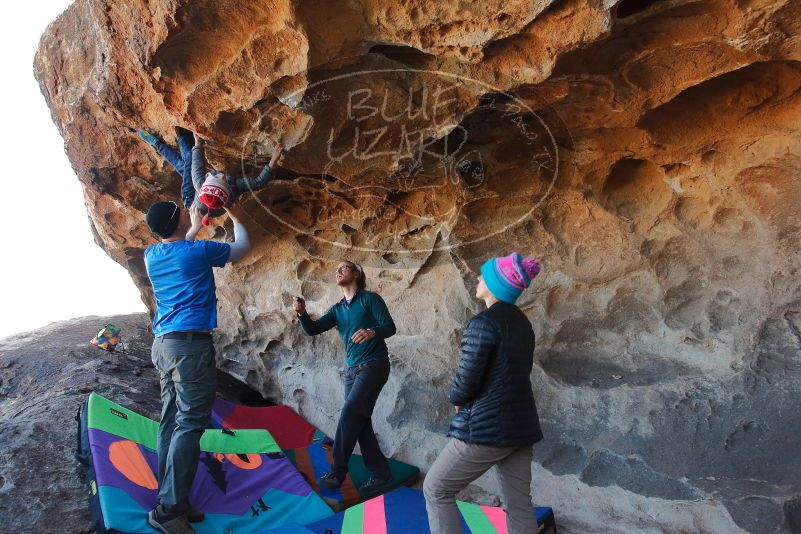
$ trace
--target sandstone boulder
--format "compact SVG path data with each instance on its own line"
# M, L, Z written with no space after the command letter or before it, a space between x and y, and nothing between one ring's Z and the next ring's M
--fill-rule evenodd
M451 409L443 396L456 360L460 328L480 307L472 297L477 269L484 257L518 250L540 258L545 270L518 303L534 323L538 339L533 382L547 437L536 451L534 490L537 501L553 505L567 532L773 532L797 530L801 471L800 417L797 408L801 362L801 210L801 5L790 0L577 0L517 2L254 2L243 0L131 1L78 0L47 29L36 57L34 70L85 194L86 206L98 244L129 271L149 303L151 297L141 253L152 240L142 216L153 199L177 199L180 179L134 132L147 125L171 142L178 124L209 138L209 164L233 174L251 174L268 160L274 140L288 145L277 181L239 201L255 250L247 261L219 272L219 366L261 392L293 405L320 427L332 431L342 398L342 349L334 333L312 339L303 336L289 307L292 295L305 294L312 313L320 313L339 298L330 278L334 261L345 256L365 264L371 287L385 296L400 331L388 341L395 369L376 410L375 425L386 452L426 468L440 449ZM226 240L230 227L220 218L206 236ZM479 484L497 491L490 476Z

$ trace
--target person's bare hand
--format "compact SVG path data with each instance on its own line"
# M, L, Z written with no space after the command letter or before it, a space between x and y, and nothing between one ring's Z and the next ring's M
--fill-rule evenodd
M274 150L269 163L271 167L275 166L282 154L285 147L280 141L275 143Z
M194 203L189 207L189 212L192 230L199 230L202 225L202 219L203 215L200 213L200 209L198 203Z
M359 344L363 343L375 337L375 331L371 329L359 329L352 335L351 340L356 343Z
M293 309L298 315L302 315L305 311L305 303L304 299L300 297L294 296L293 299Z
M196 146L199 146L204 144L203 138L197 133L193 133L194 137L194 142Z
M457 414L460 411L461 407L462 406L454 406L454 409Z
M200 231L202 227L202 215L197 204L193 203L188 210L190 219L190 227L187 232L185 236L185 240L190 241L194 241L195 237Z

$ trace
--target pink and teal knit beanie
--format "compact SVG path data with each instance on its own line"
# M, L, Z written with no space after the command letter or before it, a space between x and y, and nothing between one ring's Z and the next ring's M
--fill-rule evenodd
M515 252L508 256L488 259L480 268L485 284L495 297L504 302L514 303L531 282L539 273L542 265L535 259L528 257L523 257Z

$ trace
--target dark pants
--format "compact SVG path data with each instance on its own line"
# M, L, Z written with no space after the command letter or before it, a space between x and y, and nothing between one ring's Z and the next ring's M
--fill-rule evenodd
M389 376L390 364L388 357L347 369L345 379L345 402L339 420L334 441L333 452L334 465L333 472L339 476L344 476L347 471L348 463L358 440L366 467L377 477L384 479L390 478L390 470L388 461L381 451L371 423L372 413L379 395Z
M162 412L157 439L159 502L170 511L184 512L189 505L188 496L198 465L200 451L199 442L204 431L209 425L216 387L215 351L211 339L182 340L157 337L152 345L152 359L160 374Z
M181 197L185 208L189 208L195 199L195 188L193 184L191 171L192 149L194 145L194 137L191 131L180 128L177 136L179 152L162 140L160 140L154 145L159 154L182 176Z

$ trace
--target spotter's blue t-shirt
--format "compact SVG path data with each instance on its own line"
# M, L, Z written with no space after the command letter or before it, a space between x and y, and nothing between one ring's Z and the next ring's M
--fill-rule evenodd
M212 268L224 266L229 259L231 248L229 244L202 240L193 242L184 240L167 243L159 243L149 246L144 253L145 266L153 289L157 307L153 322L153 331L157 337L171 332L184 331L210 330L217 327L215 283Z

